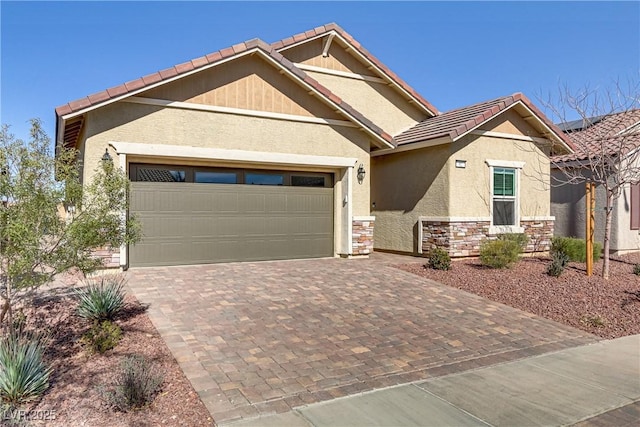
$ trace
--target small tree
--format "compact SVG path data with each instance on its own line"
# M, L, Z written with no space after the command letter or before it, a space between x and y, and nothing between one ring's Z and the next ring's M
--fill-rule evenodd
M75 267L84 272L90 272L100 267L102 261L92 255L92 250L98 247L118 247L123 244L136 242L140 236L139 224L135 219L125 216L129 183L125 174L113 166L112 162L105 162L97 169L92 181L82 185L76 151L58 146L55 157L51 152L50 139L43 130L39 120L32 120L29 141L17 140L7 125L3 125L0 134L0 326L6 320L11 328L13 307L43 285L51 281L55 275ZM65 218L63 207L73 206L76 213Z
M605 217L603 255L604 260L602 275L607 280L609 276L609 258L613 207L625 188L640 181L640 109L640 94L637 84L629 84L628 88L623 88L618 83L613 90L593 90L588 87L574 94L565 87L559 92L558 100L543 101L544 106L550 111L554 120L568 124L568 114L579 117L572 122L575 126L564 126L575 146L575 154L552 157L552 166L562 171L562 177L555 177L553 185L579 184L591 181L605 192L604 209Z

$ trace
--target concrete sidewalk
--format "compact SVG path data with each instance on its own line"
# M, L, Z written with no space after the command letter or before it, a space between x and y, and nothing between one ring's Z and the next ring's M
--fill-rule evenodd
M610 425L636 425L640 411L640 334L516 361L365 393L300 407L289 412L226 424L231 427L266 426L324 427L329 426L559 426L580 423L585 426Z

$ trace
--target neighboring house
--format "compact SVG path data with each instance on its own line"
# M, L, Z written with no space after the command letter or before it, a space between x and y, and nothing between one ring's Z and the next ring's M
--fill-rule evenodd
M58 107L56 143L79 149L84 181L89 180L106 151L132 180L130 212L142 221L144 240L128 248L120 248L118 263L122 266L145 266L314 257L367 255L375 248L419 253L415 221L424 216L438 216L438 223L472 221L477 225L474 240L482 233L528 230L528 221L543 227L542 237L552 232L548 189L534 190L526 176L532 174L548 180L548 157L552 144L558 152L570 151L567 141L522 94L442 114L336 24L328 24L269 45L256 38ZM476 249L456 251L453 238L424 243L441 243L455 254L471 254ZM453 160L467 160L467 168L460 174ZM500 194L492 186L500 181ZM426 218L425 228L434 222Z
M585 238L586 203L585 198L585 182L572 183L562 171L569 166L580 166L587 177L589 170L589 157L610 158L615 162L620 153L624 158L623 162L631 162L627 167L628 174L640 179L640 157L637 151L640 147L640 109L615 114L605 115L560 124L559 127L567 133L575 144L575 154L554 157L552 164L552 213L556 218L555 235ZM623 185L620 197L613 203L610 253L621 254L640 250L640 183ZM596 185L595 240L603 244L604 237L606 193L602 185Z

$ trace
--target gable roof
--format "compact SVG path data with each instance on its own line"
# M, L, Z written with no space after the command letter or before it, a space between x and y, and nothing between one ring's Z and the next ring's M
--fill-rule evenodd
M348 33L335 23L330 23L278 41L271 44L276 50L281 51L332 33L336 35L346 44L352 48L361 55L364 60L368 62L397 89L414 101L417 106L433 117L439 113L436 108L396 74L387 67L378 59L373 55Z
M566 132L570 135L575 144L575 151L571 154L553 157L555 163L586 160L594 156L612 156L625 155L640 148L640 108L623 112L583 119L565 123L559 126L572 124Z
M455 141L483 124L516 105L523 105L541 126L546 129L546 135L562 145L570 152L573 147L570 139L521 93L515 94L476 104L442 113L437 116L426 119L396 136L395 139L398 146L437 139L444 137Z
M380 146L395 147L394 141L392 137L324 86L301 70L279 53L269 44L259 39L252 39L169 68L148 75L65 104L56 108L57 126L56 130L57 142L62 142L66 145L73 145L79 135L82 123L78 125L74 122L70 129L65 129L65 120L78 117L85 113L157 86L171 82L178 79L253 52L259 53L271 62L336 109L374 138Z

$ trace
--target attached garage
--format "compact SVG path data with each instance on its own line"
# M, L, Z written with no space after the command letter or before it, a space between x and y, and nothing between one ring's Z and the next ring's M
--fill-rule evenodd
M129 265L133 267L206 263L328 257L334 255L334 195L332 174L307 172L218 168L202 168L140 164L131 164L129 174L132 181L130 212L141 221L144 234L142 241L129 248Z

